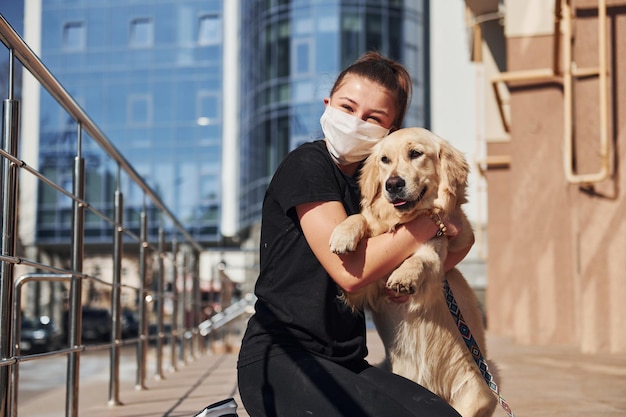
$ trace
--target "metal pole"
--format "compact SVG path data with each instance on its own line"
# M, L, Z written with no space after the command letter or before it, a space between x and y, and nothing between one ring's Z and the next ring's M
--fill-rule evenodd
M82 346L82 278L73 275L70 286L70 304L68 313L69 347ZM77 201L73 200L72 248L71 252L72 270L79 273L83 273L84 247L84 206ZM78 417L79 393L80 351L69 352L67 367L66 406L66 417ZM74 163L73 195L84 202L85 190L85 181L84 177L85 163L82 157L82 125L78 122L77 129L77 152Z
M14 256L16 252L17 241L15 235L17 227L17 196L18 192L17 173L18 167L7 159L3 157L1 167L1 190L0 200L2 207L2 225L1 254L5 256ZM18 145L19 102L13 99L13 75L14 65L13 52L11 48L10 52L9 81L9 98L3 100L2 115L2 144L3 150L17 158ZM14 263L3 261L0 267L0 329L11 329L12 317L11 309L12 305L12 289L14 278ZM0 416L6 416L11 408L10 376L11 370L8 366L0 367ZM0 336L0 358L11 358L12 348L11 331L1 331Z
M123 194L120 189L121 171L118 165L117 188L115 192L115 225L113 247L114 254L113 277L113 284L111 296L112 308L112 326L110 356L109 400L108 405L120 405L122 404L119 398L119 373L121 349L119 342L121 339L121 279L122 257L123 221Z
M22 302L22 287L27 283L33 281L35 283L47 280L53 283L69 282L72 278L72 274L43 274L31 273L20 276L14 281L13 304L13 340L17 341L21 340L21 329L22 317L20 313ZM18 413L17 407L19 395L19 373L20 363L16 361L12 374L12 390L11 411L10 416L17 417ZM13 350L13 356L20 356L21 352L20 343L14 343Z
M193 291L192 289L194 299L192 304L193 320L193 330L192 355L196 356L199 352L200 342L198 330L198 326L200 322L202 304L201 306L201 300L199 276L199 267L198 252L194 250L192 259L193 287Z
M141 390L147 389L145 384L146 372L147 336L147 302L146 297L147 293L146 289L147 285L147 250L148 246L147 237L147 217L145 199L144 200L143 208L140 217L140 236L139 259L139 276L140 280L139 303L139 341L137 347L137 360L136 389Z
M170 366L173 371L177 371L177 350L179 341L181 341L181 334L182 336L181 327L179 321L178 308L177 271L178 266L177 263L177 258L178 244L175 238L172 242L172 288L171 293L173 308L172 313L172 324L171 351Z
M182 268L182 290L180 302L181 312L182 332L181 343L180 358L183 362L183 364L187 365L186 348L187 344L185 338L187 331L188 319L187 310L187 297L188 293L187 288L188 264L188 255L187 251L183 251Z
M164 307L164 265L163 261L164 251L164 230L162 224L159 229L158 257L157 293L155 302L157 303L157 330L158 336L156 342L156 348L157 352L156 359L157 360L156 367L156 373L155 377L158 379L164 379L162 362L163 352L163 331L164 327L163 323Z

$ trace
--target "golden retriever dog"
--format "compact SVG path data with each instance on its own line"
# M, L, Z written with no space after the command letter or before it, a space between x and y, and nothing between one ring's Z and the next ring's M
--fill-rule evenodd
M447 142L424 128L405 128L394 132L379 142L364 163L359 180L362 197L360 214L350 216L335 229L330 240L330 248L334 253L341 254L354 250L362 238L387 232L422 214L429 215L437 223L451 213L463 220L461 234L450 240L444 235L432 239L422 246L387 278L353 293L345 295L346 302L356 309L368 308L385 347L392 371L416 382L432 391L447 401L464 417L492 416L498 400L483 378L453 319L443 293L443 280L448 281L465 320L482 352L486 356L485 333L478 301L463 275L456 268L444 273L443 262L448 253L471 245L473 237L471 226L461 207L466 201L466 190L469 167L463 155ZM408 302L395 304L387 298L386 287L402 294L410 294Z

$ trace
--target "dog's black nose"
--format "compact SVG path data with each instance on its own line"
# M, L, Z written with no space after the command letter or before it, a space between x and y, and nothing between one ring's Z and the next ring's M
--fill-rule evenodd
M397 193L403 190L403 189L406 185L405 181L402 177L394 176L396 177L391 177L386 181L385 186L387 192L392 193Z

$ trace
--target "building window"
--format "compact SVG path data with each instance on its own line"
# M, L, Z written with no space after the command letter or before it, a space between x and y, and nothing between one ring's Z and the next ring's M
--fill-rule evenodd
M64 25L63 30L63 48L69 51L73 51L84 50L86 43L86 33L85 24L82 22L69 22Z
M220 115L219 112L219 95L208 91L201 91L197 93L197 124L202 126L214 123L219 120Z
M220 187L219 179L219 175L212 173L202 173L200 179L199 183L200 189L200 198L205 204L218 198L217 191Z
M348 52L342 55L342 67L346 67L358 57L359 51L363 50L364 46L363 37L364 31L363 22L359 14L353 13L347 13L342 17L341 50ZM367 45L368 48L371 45Z
M198 30L198 45L213 45L220 44L222 39L222 27L220 17L216 14L209 14L200 16Z
M138 18L131 21L130 32L130 43L131 47L142 48L149 47L153 45L154 32L154 26L152 20L148 18Z
M149 95L132 95L129 97L128 114L128 120L129 124L134 125L146 125L150 123L152 110L151 101Z
M312 70L312 48L310 47L311 39L298 39L292 41L292 49L293 47L292 55L292 70L293 74L298 75L309 74Z
M69 193L73 193L73 179L70 173L64 172L59 173L59 181L60 185L63 189ZM57 193L57 204L56 202L58 208L72 208L72 199L61 193Z

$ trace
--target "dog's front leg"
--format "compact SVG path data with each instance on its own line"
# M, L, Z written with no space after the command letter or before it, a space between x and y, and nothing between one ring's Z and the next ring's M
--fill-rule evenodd
M435 238L423 244L412 256L408 258L397 268L392 272L387 281L386 287L400 294L413 294L422 287L430 282L438 282L443 280L443 261L447 255L447 237L443 237Z
M330 238L329 245L332 252L336 254L342 254L354 251L356 248L360 240L364 238L368 229L368 225L365 217L360 214L356 214L350 216L338 225L335 228Z

